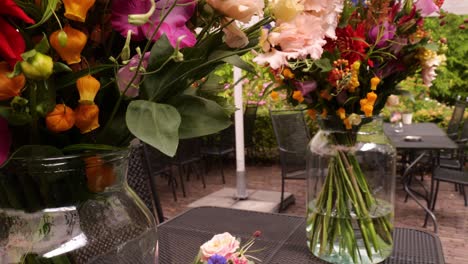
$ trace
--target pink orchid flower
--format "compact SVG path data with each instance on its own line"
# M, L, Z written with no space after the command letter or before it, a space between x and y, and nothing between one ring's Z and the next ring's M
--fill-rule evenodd
M140 55L136 55L131 58L130 62L125 66L119 69L117 76L119 91L123 92L134 75L140 59ZM124 94L129 97L134 97L138 96L139 92L139 84L141 80L141 74L139 74L134 81L130 86ZM150 52L146 52L143 57L143 61L142 62L141 67L146 69L150 56Z
M439 12L439 7L435 4L433 0L417 0L416 4L415 2L416 10L420 10L422 16L425 17L430 15L435 12Z
M8 122L4 119L0 117L0 165L1 165L7 160L11 143L11 135L8 126Z
M132 32L132 39L137 41L151 38L153 32L160 23L160 27L153 39L155 42L161 35L166 34L172 46L175 47L179 38L183 36L179 44L179 48L190 47L194 46L196 42L196 38L194 34L186 25L186 23L194 13L196 1L188 0L161 0L156 2L156 10L151 16L148 22L142 25L133 25L128 22L128 16L132 14L142 14L147 12L151 9L151 4L149 0L144 1L140 0L114 0L112 6L112 14L111 19L112 27L123 36L126 37L129 30ZM169 7L175 2L173 1L177 1L177 5L170 11L170 13L162 23L159 18L163 17L165 13L169 11Z

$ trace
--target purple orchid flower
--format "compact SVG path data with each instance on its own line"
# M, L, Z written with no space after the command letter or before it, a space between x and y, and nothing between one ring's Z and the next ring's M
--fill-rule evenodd
M172 46L176 47L177 41L180 37L184 36L179 45L180 48L195 46L196 38L194 34L186 25L186 23L194 13L196 1L188 0L165 0L157 1L155 11L151 16L148 22L139 26L128 23L128 16L132 14L142 14L148 12L152 5L149 0L144 1L140 0L114 0L112 4L112 14L111 19L112 27L126 38L128 30L131 30L133 40L139 41L150 38L155 28L161 23L160 27L153 39L155 42L161 35L166 34ZM177 5L172 9L164 21L161 22L160 19L174 2L177 1Z
M375 42L378 41L376 44L377 47L380 48L386 45L388 40L390 40L394 38L396 31L396 26L392 24L385 22L379 25L372 27L369 33L369 36L371 40Z
M4 119L0 117L0 165L2 165L8 158L9 151L11 144L11 135L8 126L8 122Z
M295 81L294 86L295 84L296 89L300 91L303 96L305 96L312 92L316 90L317 86L317 82L314 80L310 81Z
M119 69L117 76L117 83L120 91L124 93L125 89L134 75L140 59L140 56L137 54L130 59L129 63L125 66ZM141 74L139 74L134 81L125 93L126 96L130 97L134 97L138 96L139 92L139 84L141 80ZM143 59L141 67L146 68L147 67L150 55L150 52L146 52L143 57Z

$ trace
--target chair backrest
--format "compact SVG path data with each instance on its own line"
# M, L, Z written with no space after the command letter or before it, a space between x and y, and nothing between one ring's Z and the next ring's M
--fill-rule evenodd
M310 139L309 129L308 128L304 118L304 112L301 110L270 110L270 115L276 139L280 153L281 168L287 172L291 172L305 169L305 157L307 145Z
M253 141L253 137L255 126L255 122L257 113L258 105L256 104L248 104L245 109L244 116L244 138L245 143L244 143L246 147L251 146L255 143Z
M132 147L130 152L128 169L127 176L127 180L128 184L143 201L145 205L149 208L153 215L158 217L157 219L164 216L159 216L155 209L155 194L151 186L152 182L151 182L149 169L145 159L143 145L140 144Z
M458 134L461 122L462 122L464 114L466 107L466 102L461 101L457 101L455 104L453 112L447 128L447 134L450 138L454 139L458 139Z
M180 163L190 162L195 161L201 159L202 155L201 154L201 139L199 138L192 138L190 139L183 139L179 141L179 143L176 154L172 160L173 161Z

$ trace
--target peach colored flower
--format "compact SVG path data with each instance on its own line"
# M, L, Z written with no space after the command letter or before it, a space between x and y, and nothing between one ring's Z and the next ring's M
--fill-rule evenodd
M206 2L213 8L221 13L226 16L240 21L244 23L248 23L251 19L253 15L263 15L264 4L264 0L207 0Z
M387 98L386 105L387 106L389 107L396 106L399 104L399 97L395 95L391 95Z
M239 247L239 241L229 233L225 231L225 233L215 235L211 240L203 244L200 248L202 255L202 260L206 261L207 259L216 254L223 256L226 258L230 258L231 255L236 252Z

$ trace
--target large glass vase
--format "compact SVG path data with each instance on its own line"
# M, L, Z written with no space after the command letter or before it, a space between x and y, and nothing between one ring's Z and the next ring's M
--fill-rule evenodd
M395 180L395 162L396 152L383 132L382 119L378 117L362 118L361 123L349 130L344 129L342 120L332 117L319 119L320 129L308 145L307 164L307 235L308 247L315 256L332 263L379 263L391 255L393 243L392 235L393 227Z
M97 154L48 158L21 158L10 160L5 167L0 169L0 263L55 264L71 264L132 263L139 264L156 263L156 249L157 237L155 220L147 208L126 183L126 176L128 161L128 150Z

